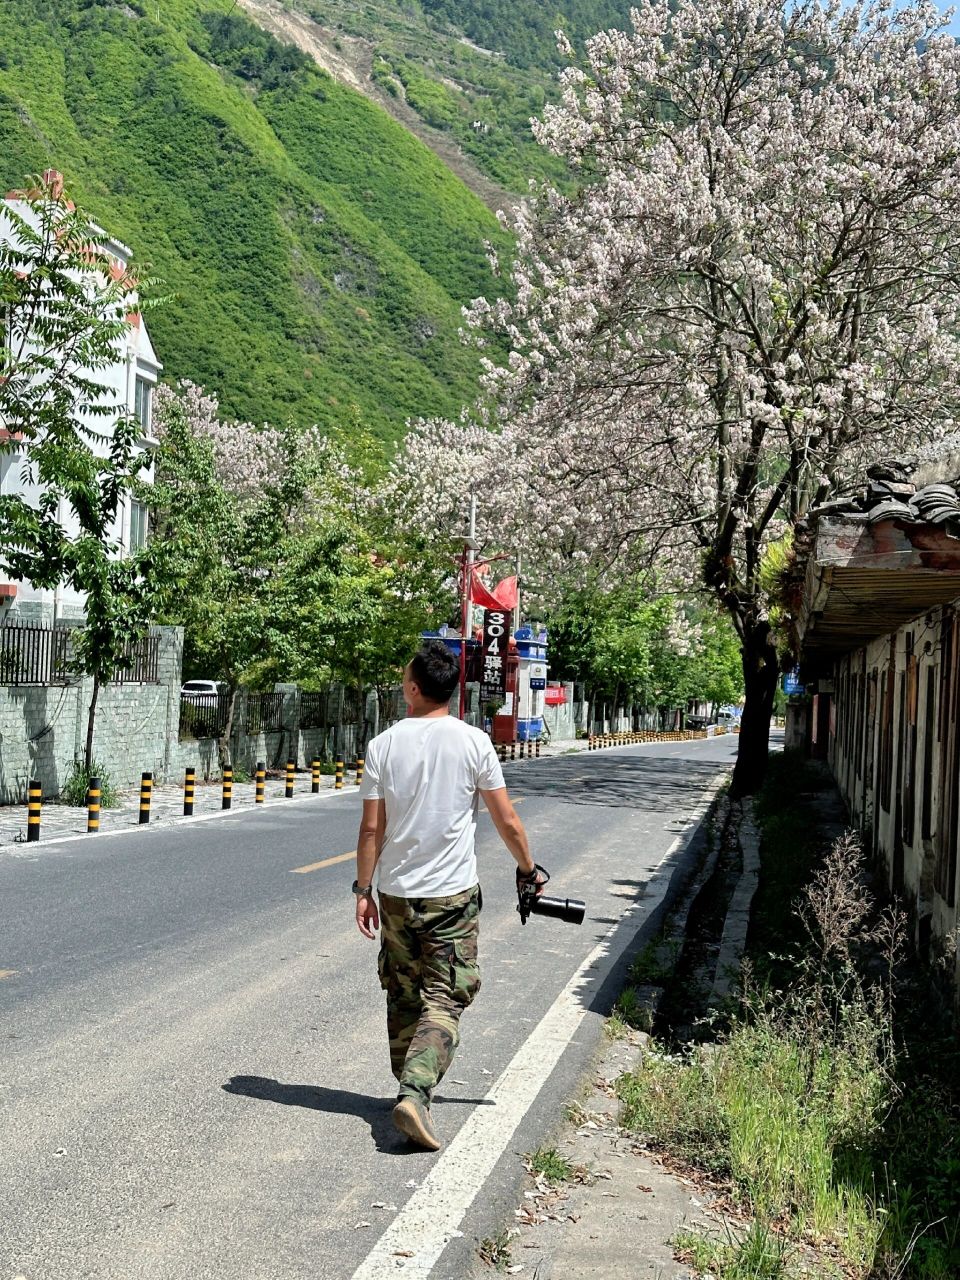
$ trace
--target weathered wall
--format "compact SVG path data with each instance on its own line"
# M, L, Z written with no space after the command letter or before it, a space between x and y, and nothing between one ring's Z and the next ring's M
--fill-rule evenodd
M902 896L911 917L916 941L924 950L930 937L948 940L958 926L958 859L957 794L960 787L960 735L957 724L958 644L960 632L956 605L936 609L836 661L831 694L821 692L819 699L829 697L827 756L854 822L863 832L868 846L884 866L889 890Z

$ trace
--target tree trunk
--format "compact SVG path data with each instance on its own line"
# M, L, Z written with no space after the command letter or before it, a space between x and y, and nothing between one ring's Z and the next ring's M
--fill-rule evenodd
M778 676L778 660L769 622L763 621L747 626L741 652L744 676L745 702L741 722L738 753L731 786L731 798L738 798L757 793L765 776L769 746L769 732Z
M229 687L229 694L228 713L223 733L218 742L218 754L221 771L224 767L232 765L232 738L235 714L236 701L239 687L231 681Z
M100 676L94 673L91 700L89 705L84 760L85 768L88 778L92 769L94 732L97 705L100 688Z

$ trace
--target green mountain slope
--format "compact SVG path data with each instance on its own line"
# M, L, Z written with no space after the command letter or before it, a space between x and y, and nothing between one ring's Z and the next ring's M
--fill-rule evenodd
M255 421L291 417L349 433L358 419L385 438L397 435L408 414L454 411L475 389L476 357L457 342L461 304L478 293L495 291L482 242L504 240L490 213L431 152L375 105L337 83L296 50L278 43L222 0L17 0L0 5L0 181L8 188L51 164L64 172L74 196L164 279L174 300L150 316L151 334L169 376L191 378L218 394L226 412Z
M238 0L239 4L268 28L279 29L317 54L334 73L358 85L408 125L434 131L422 135L446 157L453 145L487 177L509 191L524 192L531 176L564 182L564 168L533 142L529 121L557 96L556 72L563 62L557 52L555 32L562 27L577 49L594 32L612 27L629 30L631 0L477 0L310 0Z

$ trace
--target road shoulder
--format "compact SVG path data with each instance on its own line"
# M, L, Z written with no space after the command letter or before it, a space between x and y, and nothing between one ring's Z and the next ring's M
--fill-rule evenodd
M570 1104L566 1123L553 1142L556 1153L572 1173L556 1184L535 1173L528 1174L514 1227L499 1241L501 1257L495 1262L504 1273L536 1276L537 1280L687 1280L693 1273L675 1259L671 1241L680 1229L711 1224L707 1205L693 1184L667 1171L644 1147L640 1137L619 1127L615 1080L636 1067L647 1039L642 1033L630 1032L619 1039L606 1036L579 1100Z

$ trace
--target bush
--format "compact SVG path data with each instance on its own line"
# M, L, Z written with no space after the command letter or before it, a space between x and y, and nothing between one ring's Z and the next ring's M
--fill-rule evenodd
M117 807L119 800L118 790L112 782L108 770L98 761L93 761L89 772L85 767L82 760L77 759L61 791L61 799L65 805L86 808L90 777L99 778L101 790L101 810Z

